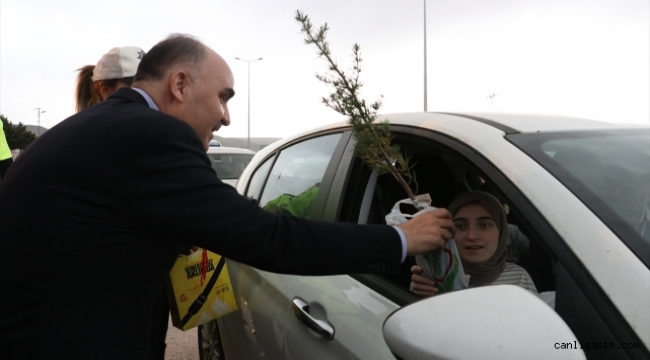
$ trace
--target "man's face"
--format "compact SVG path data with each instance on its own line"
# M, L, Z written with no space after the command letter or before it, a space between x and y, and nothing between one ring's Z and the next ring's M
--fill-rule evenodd
M206 151L209 147L209 143L213 138L213 132L217 131L221 126L228 126L230 123L229 113L227 103L234 95L233 87L234 81L232 73L229 67L221 57L212 51L208 50L207 58L203 66L203 70L192 83L191 92L187 98L187 102L183 106L183 116L180 118L193 127L204 144Z

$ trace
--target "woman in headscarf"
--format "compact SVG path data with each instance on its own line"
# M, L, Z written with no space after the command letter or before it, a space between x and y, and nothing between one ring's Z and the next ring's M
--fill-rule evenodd
M455 228L455 240L461 260L465 274L469 276L469 287L504 284L516 285L537 294L535 286L526 270L511 262L506 262L506 245L508 234L508 228L506 216L503 206L495 197L487 193L478 191L472 191L460 195L453 200L448 209L452 215ZM423 269L418 266L411 267L412 274L411 291L423 296L431 296L437 292L434 281L421 275Z
M104 100L121 87L129 87L132 83L140 61L146 53L139 47L128 46L126 47L115 47L101 57L96 65L87 65L79 69L75 94L75 105L76 113Z

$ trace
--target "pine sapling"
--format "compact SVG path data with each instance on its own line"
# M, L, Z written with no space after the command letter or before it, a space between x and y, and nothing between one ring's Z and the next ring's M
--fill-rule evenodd
M324 74L316 74L317 78L324 83L333 87L333 92L327 97L323 97L322 101L326 106L347 117L353 130L353 134L357 142L357 152L362 161L380 174L390 173L404 189L410 199L417 203L416 197L409 185L412 181L418 187L409 165L409 158L403 154L397 145L392 143L392 138L387 121L375 122L377 112L382 106L381 98L368 106L365 100L360 98L360 90L363 85L359 79L362 59L360 53L360 46L355 43L352 48L352 65L349 72L343 71L333 59L326 36L329 29L326 23L314 31L309 17L298 10L294 19L302 24L301 30L305 35L305 43L316 45L318 56L326 60L328 64L328 72Z

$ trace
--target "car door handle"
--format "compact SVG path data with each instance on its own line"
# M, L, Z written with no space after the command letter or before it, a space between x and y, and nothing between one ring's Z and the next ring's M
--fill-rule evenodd
M292 300L292 309L295 316L310 329L317 333L324 338L330 341L334 339L335 331L334 327L328 322L324 320L320 320L313 317L309 314L309 305L303 300L297 297Z

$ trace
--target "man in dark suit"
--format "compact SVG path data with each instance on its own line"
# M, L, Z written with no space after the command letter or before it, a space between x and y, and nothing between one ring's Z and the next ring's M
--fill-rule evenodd
M425 214L395 228L387 226L321 223L267 213L218 179L205 152L213 132L230 123L227 102L234 95L232 73L220 55L189 36L175 35L155 45L141 61L132 90L124 87L108 99L61 122L33 143L13 164L13 169L0 184L0 359L147 359L153 300L184 243L201 246L235 260L267 271L307 275L379 272L383 273L398 269L405 256L429 251L443 245L452 235L453 225L446 209Z

